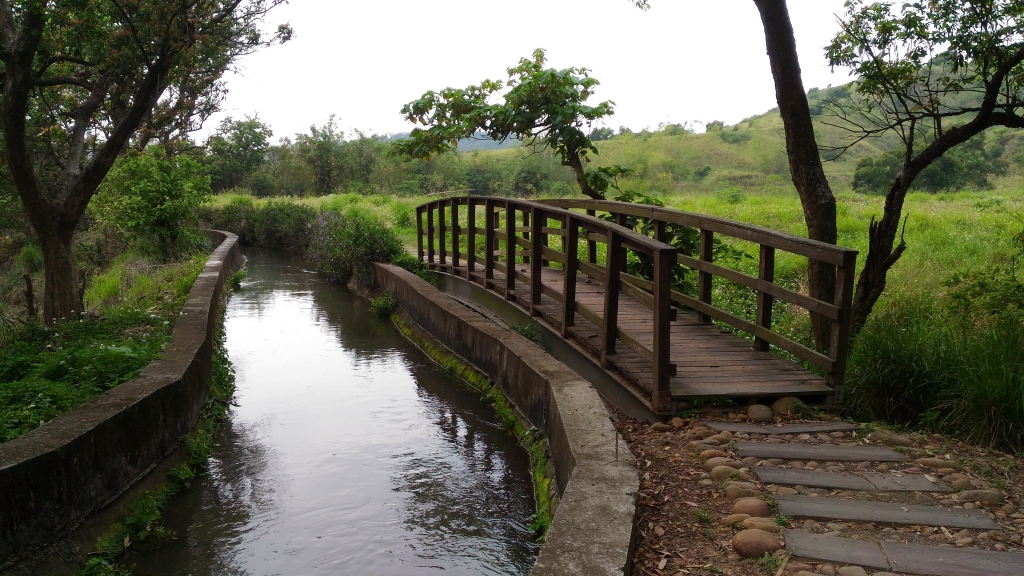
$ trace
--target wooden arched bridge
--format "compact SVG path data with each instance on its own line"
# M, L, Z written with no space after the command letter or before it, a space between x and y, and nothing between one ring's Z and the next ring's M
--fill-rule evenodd
M469 196L435 200L417 207L418 255L431 270L458 276L503 296L594 357L605 369L615 372L657 414L673 413L678 401L699 398L765 398L789 395L826 402L841 402L848 346L856 251L747 224L655 206L608 201L558 199L535 201ZM822 301L775 284L775 256L779 250L836 266L835 299ZM831 346L824 355L773 330L772 308L777 299L831 320ZM725 280L753 291L756 302L755 319L745 319L715 305L713 288ZM730 238L758 245L758 276L752 276L715 262L715 255ZM668 243L672 236L691 239L692 249L679 250ZM753 337L752 341L733 332L743 332ZM690 291L683 285L696 277Z

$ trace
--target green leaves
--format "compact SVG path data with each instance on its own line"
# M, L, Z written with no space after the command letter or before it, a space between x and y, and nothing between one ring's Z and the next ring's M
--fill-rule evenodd
M563 164L574 169L585 192L590 189L581 167L589 154L598 152L588 136L593 122L614 113L614 102L608 101L592 106L586 104L599 82L590 76L587 68L569 68L561 70L545 68L546 58L544 50L536 49L530 58L522 58L517 65L507 69L508 81L488 80L462 89L446 88L439 92L429 91L420 98L405 105L401 112L409 122L427 127L413 129L409 138L395 143L391 153L413 158L426 159L433 155L454 150L458 141L480 132L498 142L513 138L552 149L560 156Z
M196 160L188 156L165 157L161 148L152 148L145 153L129 155L117 160L90 206L90 212L100 225L128 234L157 241L167 257L175 248L177 242L195 219L194 212L210 195L210 181L203 166Z

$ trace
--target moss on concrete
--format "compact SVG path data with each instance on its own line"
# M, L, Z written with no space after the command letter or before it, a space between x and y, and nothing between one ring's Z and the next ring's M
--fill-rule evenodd
M537 506L531 527L540 541L547 533L556 504L553 500L553 476L546 439L540 430L524 423L524 419L519 418L514 406L508 401L497 384L490 378L461 359L416 325L403 311L399 310L390 316L391 320L406 337L436 362L480 392L489 402L505 428L511 431L526 449L531 458L535 495Z

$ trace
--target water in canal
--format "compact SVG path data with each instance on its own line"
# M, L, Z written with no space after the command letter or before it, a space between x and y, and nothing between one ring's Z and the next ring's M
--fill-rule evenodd
M164 515L178 538L128 555L136 575L170 576L339 574L396 576L430 574L527 575L537 551L527 527L534 508L529 457L513 436L500 427L490 407L474 392L435 364L388 323L368 312L368 302L304 269L301 259L280 252L249 251L248 278L242 290L231 297L226 316L226 345L237 372L236 404L215 448L208 477L174 501Z

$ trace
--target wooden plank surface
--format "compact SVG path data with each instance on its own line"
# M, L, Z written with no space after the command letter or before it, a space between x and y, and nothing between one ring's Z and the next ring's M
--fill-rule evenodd
M723 431L753 433L769 435L773 434L777 435L830 432L835 431L849 431L857 429L856 425L840 421L787 424L781 426L761 425L741 423L710 421L701 422L714 431Z
M676 400L698 397L737 397L826 396L832 394L832 388L819 376L788 360L772 353L754 350L751 342L713 324L701 323L694 312L676 310L677 318L670 323L670 357L676 368L676 375L670 379L671 396ZM625 294L620 294L618 301L619 328L646 348L653 346L654 326L652 310ZM604 309L604 286L580 273L576 282L576 321L600 325ZM652 385L653 365L621 342L608 361L626 380L648 391ZM544 267L541 272L543 298L540 306L534 308L547 322L560 327L562 303L547 298L563 293L564 270ZM570 336L596 356L600 354L600 333L574 328L568 330ZM530 265L520 262L513 267L517 288L529 288ZM504 295L506 272L500 263L493 263L493 290ZM527 308L530 302L528 290L516 291L509 296L510 300ZM471 272L461 265L454 273L461 276L484 268L478 263ZM505 239L496 232L496 241ZM579 262L581 269L587 263Z
M984 510L968 510L919 505L901 504L792 495L775 495L779 512L782 516L791 517L911 525L956 527L983 530L999 530L1000 526L988 517Z
M774 458L825 461L867 461L888 462L907 461L908 457L887 447L873 446L841 446L829 444L816 445L812 444L779 444L752 442L737 442L736 447L739 455L743 457Z
M977 550L920 545L914 545L883 541L880 546L891 564L890 568L893 572L934 576L1021 576L1024 572L1024 554L1020 553Z
M922 474L867 473L862 476L880 491L908 491L931 492L948 492L952 489L947 485L939 481L933 482L929 480Z
M754 467L754 472L763 483L780 485L814 487L833 489L840 489L870 491L875 491L874 486L862 477L852 474L789 469L769 467Z
M813 534L796 530L787 529L782 532L786 543L786 550L797 557L834 562L846 563L868 568L887 570L890 566L879 544L854 539Z

